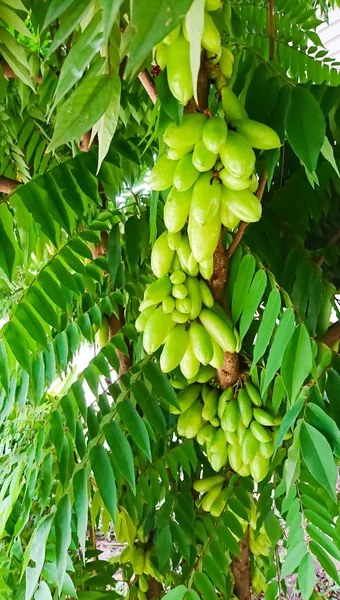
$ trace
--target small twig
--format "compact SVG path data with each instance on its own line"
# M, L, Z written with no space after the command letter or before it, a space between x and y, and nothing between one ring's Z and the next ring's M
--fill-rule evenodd
M273 21L274 15L274 0L268 0L268 24L269 36L270 56L270 60L273 61L275 57L275 50L274 29L274 25Z
M154 104L156 103L158 96L154 81L153 80L150 75L146 68L144 70L139 73L138 77L147 93Z
M327 247L329 247L335 245L340 238L340 229L333 234L326 246ZM325 260L325 255L321 256L315 264L318 266L321 266Z
M5 194L9 194L13 192L20 183L21 182L6 177L4 176L0 176L0 192L4 193Z
M337 321L337 322L330 326L327 331L323 337L321 341L326 345L331 348L336 342L340 340L340 321Z

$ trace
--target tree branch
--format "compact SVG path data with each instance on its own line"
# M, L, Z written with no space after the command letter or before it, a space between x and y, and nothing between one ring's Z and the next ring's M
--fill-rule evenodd
M4 74L7 79L10 79L19 78L10 66L5 60L0 60L0 66L2 67ZM42 75L39 73L34 79L35 82L39 84L42 80Z
M268 24L269 36L270 56L270 60L273 61L275 57L275 50L274 29L274 0L268 0Z
M1 192L5 194L9 194L13 192L20 183L19 181L8 178L4 176L0 176L0 192Z
M334 344L340 340L340 321L337 321L337 322L331 325L323 337L321 341L326 345L331 348Z
M158 96L154 81L153 80L150 75L146 68L143 71L139 73L138 77L143 86L153 103L154 104L156 103Z
M340 229L336 231L329 240L326 246L326 248L332 246L336 244L340 238ZM326 259L324 255L322 256L321 256L315 264L318 266L321 266L325 260Z

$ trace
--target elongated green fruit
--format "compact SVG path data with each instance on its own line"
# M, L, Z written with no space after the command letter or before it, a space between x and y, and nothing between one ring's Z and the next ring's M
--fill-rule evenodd
M251 181L249 177L245 178L236 176L230 172L227 168L223 168L219 173L219 176L223 183L226 188L230 190L240 191L249 189Z
M220 149L220 158L225 168L235 177L246 178L251 176L254 170L255 162L255 155L250 144L247 139L238 133L229 130L227 141Z
M223 486L223 483L214 486L210 491L205 494L202 501L202 505L201 505L204 511L209 512L213 503L219 495L222 490Z
M174 97L183 105L187 104L190 99L193 95L192 81L190 63L190 45L181 33L180 33L177 38L168 45L166 54L167 70L167 76L169 87Z
M196 381L200 383L205 383L209 381L214 378L216 374L216 370L210 365L206 365L201 367L196 377Z
M184 116L180 125L178 126L174 123L170 123L170 124L165 131L163 138L166 144L172 148L181 148L196 144L201 139L203 127L208 117L200 113L191 113Z
M178 37L180 33L181 29L181 25L179 24L163 39L163 43L167 45L168 45L174 42Z
M199 280L200 290L203 304L208 308L212 308L214 304L214 299L209 287L208 286L203 280Z
M229 80L232 76L234 60L234 56L228 48L222 48L221 56L219 62L219 69L222 74Z
M174 233L179 232L184 226L188 218L192 195L192 190L190 189L180 192L174 187L172 187L166 201L164 208L164 219L165 225L168 231Z
M178 270L178 271L173 272L170 277L172 284L180 284L185 282L186 278L186 274L182 271Z
M250 423L250 428L253 434L259 442L268 443L272 440L272 436L269 430L265 427L255 420Z
M169 147L168 152L168 157L172 160L178 160L182 158L185 155L192 152L194 148L193 144L188 146L182 146L178 148Z
M259 444L258 441L251 431L251 429L247 429L243 437L241 448L241 456L243 464L249 464L253 460L258 449Z
M219 391L215 388L210 391L208 397L204 403L204 406L202 410L202 415L203 419L207 421L211 421L216 416L217 410L217 406L219 395Z
M189 318L194 321L199 315L201 311L202 304L200 288L198 279L190 277L187 277L186 282L186 286L188 290L188 297L191 301L191 309L189 314Z
M152 190L162 191L168 189L172 184L175 171L178 161L170 160L166 155L162 155L164 156L159 157L150 173L149 186Z
M199 370L200 366L200 362L195 356L193 352L189 340L189 343L185 353L180 363L180 368L183 375L188 379L194 378L197 374Z
M169 314L174 310L175 306L175 302L173 297L171 296L169 296L163 300L162 305L162 306L164 313Z
M228 129L224 119L220 117L212 117L205 123L202 134L202 140L207 149L213 154L217 154L227 139Z
M189 315L187 313L183 313L174 308L174 309L171 313L171 318L175 323L182 324L186 323L189 319L188 320Z
M143 338L143 345L144 349L148 354L152 354L157 351L159 347L163 344L168 333L171 322L170 315L164 313L162 307L155 309L147 321L144 331Z
M258 390L249 382L245 382L245 389L249 397L253 404L257 407L261 407L262 405L262 400Z
M220 8L221 8L222 4L221 0L205 0L205 10L211 12L217 10Z
M151 256L151 266L152 270L156 277L161 278L168 274L170 270L172 261L174 256L174 251L170 249L168 244L167 237L167 232L163 232L157 239L152 249Z
M253 478L257 483L263 480L267 475L269 471L269 459L264 458L261 454L257 454L254 458L250 464L250 472Z
M218 403L217 413L220 420L222 420L223 415L226 407L228 403L233 397L234 391L233 387L230 386L224 390L220 396Z
M198 178L200 173L194 165L193 162L193 154L187 154L181 158L176 167L174 171L173 178L173 183L176 189L181 192L184 192L190 189Z
M136 320L135 323L136 330L139 332L143 332L146 326L148 320L152 314L155 310L154 306L149 306L141 312L141 313Z
M210 513L215 517L219 517L224 509L226 505L227 499L229 492L228 488L224 488L217 497L213 503L210 508Z
M232 120L232 126L247 139L252 147L257 149L264 150L279 148L281 144L280 139L276 132L271 128L264 124L251 119L242 119L238 120Z
M203 326L196 322L192 322L190 326L189 333L190 343L194 354L199 361L204 365L208 365L213 357L213 348L211 338L207 331Z
M248 477L250 474L250 465L244 465L244 463L240 469L238 469L238 474L242 477Z
M212 339L213 349L213 357L210 363L213 367L217 369L221 369L224 361L224 353L221 347L211 338Z
M210 423L205 423L201 428L198 433L197 436L197 442L201 445L203 445L207 443L209 445L215 434L216 430L216 428Z
M220 211L215 215L209 217L205 225L201 225L194 217L189 216L188 234L191 248L194 257L199 264L200 262L200 269L202 262L212 258L217 246L221 227Z
M273 441L268 441L270 442L261 442L259 445L259 450L261 454L264 458L271 458L274 452L274 445Z
M228 445L228 457L231 468L235 471L238 472L241 468L243 464L241 456L241 449L240 445L236 444L232 445Z
M227 187L223 186L221 196L221 207L220 211L221 221L224 226L231 230L238 226L240 220L230 209L228 205L228 195L224 193Z
M193 164L198 171L203 172L208 171L213 168L217 159L217 154L210 151L206 146L202 139L196 143L193 151L192 160Z
M214 268L213 265L213 256L210 256L209 258L203 261L200 261L199 265L199 269L201 274L204 279L208 280L212 277Z
M241 388L238 393L237 398L240 412L241 420L245 427L248 427L253 417L253 409L251 401L246 391Z
M145 574L143 574L139 576L138 582L140 590L145 593L148 591L149 585L147 577L146 578Z
M241 446L243 439L244 435L246 431L246 429L242 422L240 420L236 434L237 433L238 442Z
M177 399L182 412L184 412L199 398L201 391L201 385L197 384L191 384L179 392ZM179 410L178 412L173 414L179 414Z
M188 294L188 290L185 284L181 283L179 284L174 284L172 287L172 295L176 298L181 299L185 298Z
M188 259L188 272L192 277L196 277L198 275L199 267L197 262L195 258L191 251L191 253Z
M178 271L182 270L181 263L178 256L177 251L174 254L173 260L171 264L171 270L170 268L171 273L175 273L173 272ZM181 237L181 244L182 242L182 235Z
M174 251L180 246L182 237L181 232L169 232L168 230L168 239L167 237L169 248Z
M172 287L170 279L168 276L164 276L146 287L144 295L144 299L151 300L156 303L162 302L166 297L170 295Z
M200 493L204 493L209 491L214 487L217 485L223 484L225 480L225 476L223 475L217 475L209 477L194 481L193 486L193 487L196 491Z
M166 66L166 47L164 43L160 43L155 46L155 61L158 66L163 70Z
M220 427L216 432L210 444L207 448L207 453L208 459L214 471L217 472L226 464L228 457L228 447L223 430Z
M225 321L217 314L210 309L205 308L201 312L199 318L201 322L209 334L214 340L214 341L220 345L224 352L234 352L236 347L236 339L234 333Z
M178 255L182 270L188 273L188 261L191 253L191 249L188 237L185 233L182 237L181 243L178 249L177 250L177 255Z
M257 197L248 190L236 191L225 188L224 193L224 201L231 212L239 219L249 223L258 221L261 217L262 211L262 206Z
M184 315L189 315L191 308L191 302L189 298L184 298L182 299L176 299L175 302L175 308L181 313L186 314Z
M221 49L221 39L220 34L212 18L207 11L205 12L204 21L204 26L201 43L204 48L209 51L218 54Z
M137 575L141 575L144 571L144 559L145 555L144 548L142 547L138 547L134 553L133 558L133 565L134 571Z
M193 218L201 225L205 225L214 217L219 213L221 196L222 185L215 179L212 179L212 172L203 174L199 177L193 188L192 197L190 208L190 219Z
M177 367L180 363L188 346L189 340L189 335L185 328L185 325L176 325L168 335L166 338L164 347L160 359L160 365L161 369L164 373L168 373Z
M184 435L187 439L191 439L195 437L200 429L204 422L201 415L201 404L198 400L188 409L187 413L186 430ZM182 417L180 415L179 419Z
M248 117L247 113L245 109L236 95L231 89L230 87L224 86L222 89L221 94L222 104L226 119L229 121L239 119L247 119Z
M240 413L237 402L235 400L231 400L227 405L224 411L221 422L221 426L224 431L234 432L238 429L240 418Z
M254 413L254 419L259 423L262 425L267 426L271 426L275 425L275 420L273 416L263 409L259 408L254 408L253 415Z
M235 445L239 445L237 432L230 432L225 430L225 436L228 443L229 444Z

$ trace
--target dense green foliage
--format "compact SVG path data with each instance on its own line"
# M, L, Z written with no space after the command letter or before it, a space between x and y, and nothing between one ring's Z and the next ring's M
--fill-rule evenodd
M246 532L253 594L265 591L266 600L281 596L287 574L298 573L297 585L304 600L315 596L315 556L333 582L340 585L335 560L340 560L340 525L336 484L340 445L339 415L340 371L337 334L324 338L331 324L331 310L338 318L340 202L339 154L340 132L339 65L327 55L315 30L331 6L325 2L280 0L275 4L208 0L206 4L224 46L234 58L221 86L219 67L204 61L198 78L205 0L63 0L3 0L0 5L0 289L2 326L0 339L0 600L22 600L76 597L86 600L125 597L142 599L168 595L168 600L231 598L235 591L235 558L245 556L238 543ZM208 114L229 120L223 89L231 90L250 118L272 127L280 138L281 146L255 152L255 170L262 181L268 177L260 208L237 215L231 231L223 228L223 243L229 249L235 238L239 217L251 222L232 256L227 254L228 273L223 302L230 331L236 330L234 350L240 354L240 374L231 392L243 408L243 426L239 427L239 415L229 414L224 424L230 449L236 428L245 430L254 413L252 448L272 443L264 472L241 470L237 456L227 459L227 441L210 453L201 425L224 423L216 407L222 391L211 365L209 384L202 373L193 402L199 413L200 438L192 428L195 412L179 415L189 384L178 366L169 375L162 372L161 349L147 356L142 333L134 327L147 285L155 281L151 251L157 238L169 227L164 209L169 190L155 184L154 162L172 146L165 132L183 122L184 105L201 85L202 70L209 81ZM185 66L182 51L165 66L160 57L162 40L183 22L187 26L189 78L175 96L169 70ZM116 537L125 547L120 555L103 561L94 545L97 530ZM86 342L91 348L91 361L76 371L78 351ZM271 421L247 402L245 390L269 411ZM221 501L220 510L206 496L212 484ZM226 452L217 469L214 456Z

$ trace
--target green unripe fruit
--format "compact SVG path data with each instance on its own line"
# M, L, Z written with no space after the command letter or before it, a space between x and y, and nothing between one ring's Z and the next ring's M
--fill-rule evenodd
M233 387L229 387L224 390L220 396L218 403L218 407L217 412L219 418L221 421L226 407L229 402L233 397L234 391Z
M157 306L157 302L155 302L152 300L144 300L140 303L139 307L139 311L142 312L147 308L152 307L150 306L155 307L156 304Z
M191 439L195 437L200 429L204 422L201 415L201 402L197 401L184 413L180 415L178 422L178 430L180 430L180 422L182 417L186 417L185 422L185 428L184 435L187 439Z
M193 487L197 492L202 493L208 492L213 488L216 486L224 483L225 479L224 475L215 475L217 476L213 476L194 481L193 486Z
M254 412L254 417L256 421L262 425L267 426L271 426L275 425L275 421L274 417L264 410L260 408L255 408L253 412Z
M139 576L139 580L138 581L140 590L145 593L148 591L149 584L148 582L148 578L144 575L146 574L143 574Z
M211 507L214 502L217 498L222 490L223 486L223 484L219 484L219 485L214 486L209 492L205 494L202 501L202 505L201 505L204 511L209 512L210 512Z
M190 45L181 33L177 37L167 48L166 58L167 66L167 76L169 87L174 97L183 105L187 104L190 99L193 95L193 91L190 62Z
M247 119L248 117L247 113L245 109L236 95L229 87L225 86L222 89L221 94L222 104L225 115L228 122L232 120L241 119Z
M183 235L182 236L181 243L178 249L177 248L177 253L181 265L181 269L186 272L188 272L188 261L191 254L191 248L189 242L188 236L185 234Z
M195 377L199 370L200 366L200 362L195 356L193 352L189 340L189 343L185 353L180 363L180 368L182 373L187 379L191 379Z
M259 483L261 481L266 477L269 471L269 459L265 458L258 453L254 458L250 464L250 472L255 482Z
M162 306L164 313L169 314L174 310L175 306L175 302L173 297L171 296L169 296L163 300L162 305Z
M224 119L216 116L209 119L205 124L203 128L202 136L202 140L204 144L209 151L215 155L219 152L220 148L225 144L227 139L228 129ZM213 164L217 161L215 156L215 160Z
M221 56L219 62L219 69L222 74L229 80L232 76L234 60L234 56L228 48L222 48Z
M134 571L137 575L141 575L143 573L144 569L145 554L144 549L143 547L137 547L133 555L133 567Z
M196 322L192 322L190 326L189 332L190 344L192 348L194 354L199 361L204 365L208 365L212 359L213 355L213 348L211 339L209 335L202 325Z
M224 353L221 347L212 339L213 349L213 357L210 363L214 368L218 369L222 368L222 367L224 360Z
M222 4L221 0L205 0L205 10L211 12L217 10L221 8Z
M166 297L170 295L172 287L170 279L168 276L165 276L150 284L146 289L144 295L144 300L150 300L156 304L163 301Z
M210 445L211 442L215 434L216 430L216 428L210 423L205 423L201 428L198 433L196 438L198 443L203 446L205 444Z
M227 497L229 493L228 488L224 488L220 493L213 503L210 509L210 513L215 517L219 517L224 509L226 505L227 499Z
M188 272L190 276L195 277L197 276L199 269L198 264L192 253L191 253L188 259Z
M261 407L262 405L262 400L258 390L256 389L254 385L249 382L245 382L245 389L249 397L253 404L257 407Z
M248 477L250 474L250 465L242 465L242 467L238 470L238 474L242 477Z
M175 187L178 191L183 192L190 189L198 178L200 173L199 172L194 165L192 160L193 156L192 154L188 154L183 156L178 163L175 170L174 169L173 183Z
M191 301L191 310L188 317L192 320L196 319L200 313L202 304L201 299L200 288L198 280L196 278L188 277L186 280L186 286L188 290L188 297Z
M226 464L228 457L228 445L227 445L223 430L220 427L216 432L207 450L208 459L214 471L217 472Z
M198 384L194 384L187 386L179 392L177 399L182 412L184 412L196 401L197 401L200 396L201 390L201 386ZM171 411L175 414L181 414L176 408Z
M230 173L230 172L227 168L223 168L219 173L219 177L222 181L225 187L231 190L239 191L248 189L251 182L249 178L244 178L235 176L235 175Z
M212 277L214 268L213 263L213 256L210 256L209 258L203 261L200 261L199 265L199 269L201 274L204 279L208 280Z
M143 332L146 326L147 322L149 318L155 310L154 305L152 305L143 310L136 320L135 323L135 327L138 332Z
M196 381L200 383L205 383L209 381L214 378L216 374L216 370L210 365L206 365L201 367L196 377Z
M244 435L246 431L246 429L242 422L240 421L237 431L237 434L238 442L241 446L243 439Z
M211 182L212 175L211 171L200 176L193 188L189 219L194 219L201 226L206 225L219 214L222 186L215 178Z
M191 189L181 192L174 187L172 187L165 203L164 210L164 219L165 225L168 231L174 233L179 232L184 226L188 218L192 195L192 191Z
M165 344L160 359L160 365L161 369L164 373L168 373L177 367L180 363L184 355L188 345L189 337L184 325L176 325L172 331L168 335L165 341Z
M165 69L166 65L166 53L167 53L165 44L164 43L160 43L156 45L155 50L155 61L158 66L163 70Z
M178 37L180 33L181 29L181 25L179 24L163 39L163 43L167 45L168 45L174 42Z
M220 34L212 18L207 11L205 12L204 19L204 26L201 43L202 47L209 51L214 53L219 54L221 49L221 39Z
M171 270L170 268L171 273L175 272L176 271L180 271L181 269L181 265L177 252L175 252L173 260L171 264ZM181 239L181 244L182 242L182 237Z
M188 322L188 315L187 313L183 313L177 310L177 308L175 308L171 313L171 318L174 322L179 324L183 324Z
M204 125L208 117L200 113L191 113L184 116L180 125L178 126L174 123L170 123L170 124L165 131L163 138L165 143L172 148L182 148L190 145L194 146L201 138Z
M106 345L108 343L109 339L109 320L104 317L103 316L102 323L102 324L98 331L96 335L96 340L99 346L102 347Z
M209 308L211 308L214 304L214 299L209 287L208 286L203 280L199 280L200 289L202 301L205 306Z
M248 395L245 390L241 388L238 393L238 403L240 412L241 420L245 427L248 427L253 417L253 410L251 401Z
M184 283L186 279L186 274L182 271L178 270L178 271L173 272L171 276L170 275L170 280L172 283L172 284L176 285Z
M224 352L235 352L236 344L236 339L233 330L229 326L227 322L225 321L217 314L210 309L205 308L201 312L199 318L204 327L217 344L222 348Z
M230 174L235 177L244 178L249 178L253 173L255 165L255 155L250 144L247 139L238 133L229 130L227 141L220 149L220 157L223 164Z
M208 397L207 398L204 402L204 406L202 411L202 415L203 419L207 421L211 421L215 416L217 412L217 407L219 395L219 391L216 389L212 389L209 393Z
M161 191L168 189L172 184L175 171L178 161L170 160L166 155L162 155L164 156L159 157L150 173L149 186L153 190Z
M168 239L167 237L169 248L174 251L180 246L181 242L181 232L175 232L177 233L169 232L168 230Z
M176 299L175 302L175 308L181 313L186 314L184 315L189 315L191 308L191 302L189 298L184 298L182 299Z
M265 458L270 459L274 452L274 445L273 441L270 441L265 443L263 442L262 441L259 445L259 450L261 455Z
M203 172L211 170L215 164L217 158L217 154L210 151L206 146L202 139L196 143L192 156L192 162L194 166L199 172Z
M163 232L157 239L152 249L151 256L151 268L156 277L161 278L167 275L170 270L172 261L174 256L174 251L170 249L168 244L167 237L168 236L167 232Z
M225 436L228 443L229 444L235 445L239 445L238 440L237 432L233 432L225 431Z
M221 221L224 226L231 230L238 226L240 220L230 209L228 205L228 197L223 190L227 189L223 186L222 190L221 199L221 207L220 209Z
M241 468L243 464L241 456L241 449L240 445L236 444L233 444L228 446L228 457L231 468L236 472L238 472Z
M180 299L186 298L186 297L188 294L188 290L186 286L184 284L180 283L181 284L174 284L172 287L172 294L175 298Z
M267 443L271 441L272 437L270 431L265 427L259 423L255 420L250 423L250 428L253 434L259 442Z
M198 263L205 261L212 257L216 249L218 242L221 227L220 210L218 213L208 218L206 224L202 225L193 217L189 216L188 235L193 256ZM200 264L201 273L205 273Z
M227 405L224 411L221 422L221 426L224 431L235 432L238 427L240 419L240 414L238 406L236 400L231 400Z
M248 190L236 191L225 188L223 196L223 201L229 209L237 218L246 222L256 222L261 218L262 210L262 206L257 197Z
M187 154L192 152L195 146L191 145L189 146L182 146L178 148L175 148L169 147L168 152L168 157L172 160L178 160L180 159Z
M253 460L258 449L259 444L257 439L254 436L251 430L247 429L243 437L241 448L241 456L243 464L249 464Z
M170 315L165 314L161 306L155 310L153 312L147 321L144 331L143 338L143 346L146 353L151 354L155 353L164 342L171 324Z
M249 188L250 191L254 193L257 191L258 187L258 179L256 173L254 172L251 177L251 182Z
M232 126L236 128L238 132L245 137L253 148L264 150L279 148L281 145L280 138L274 130L266 125L249 119L232 120Z

